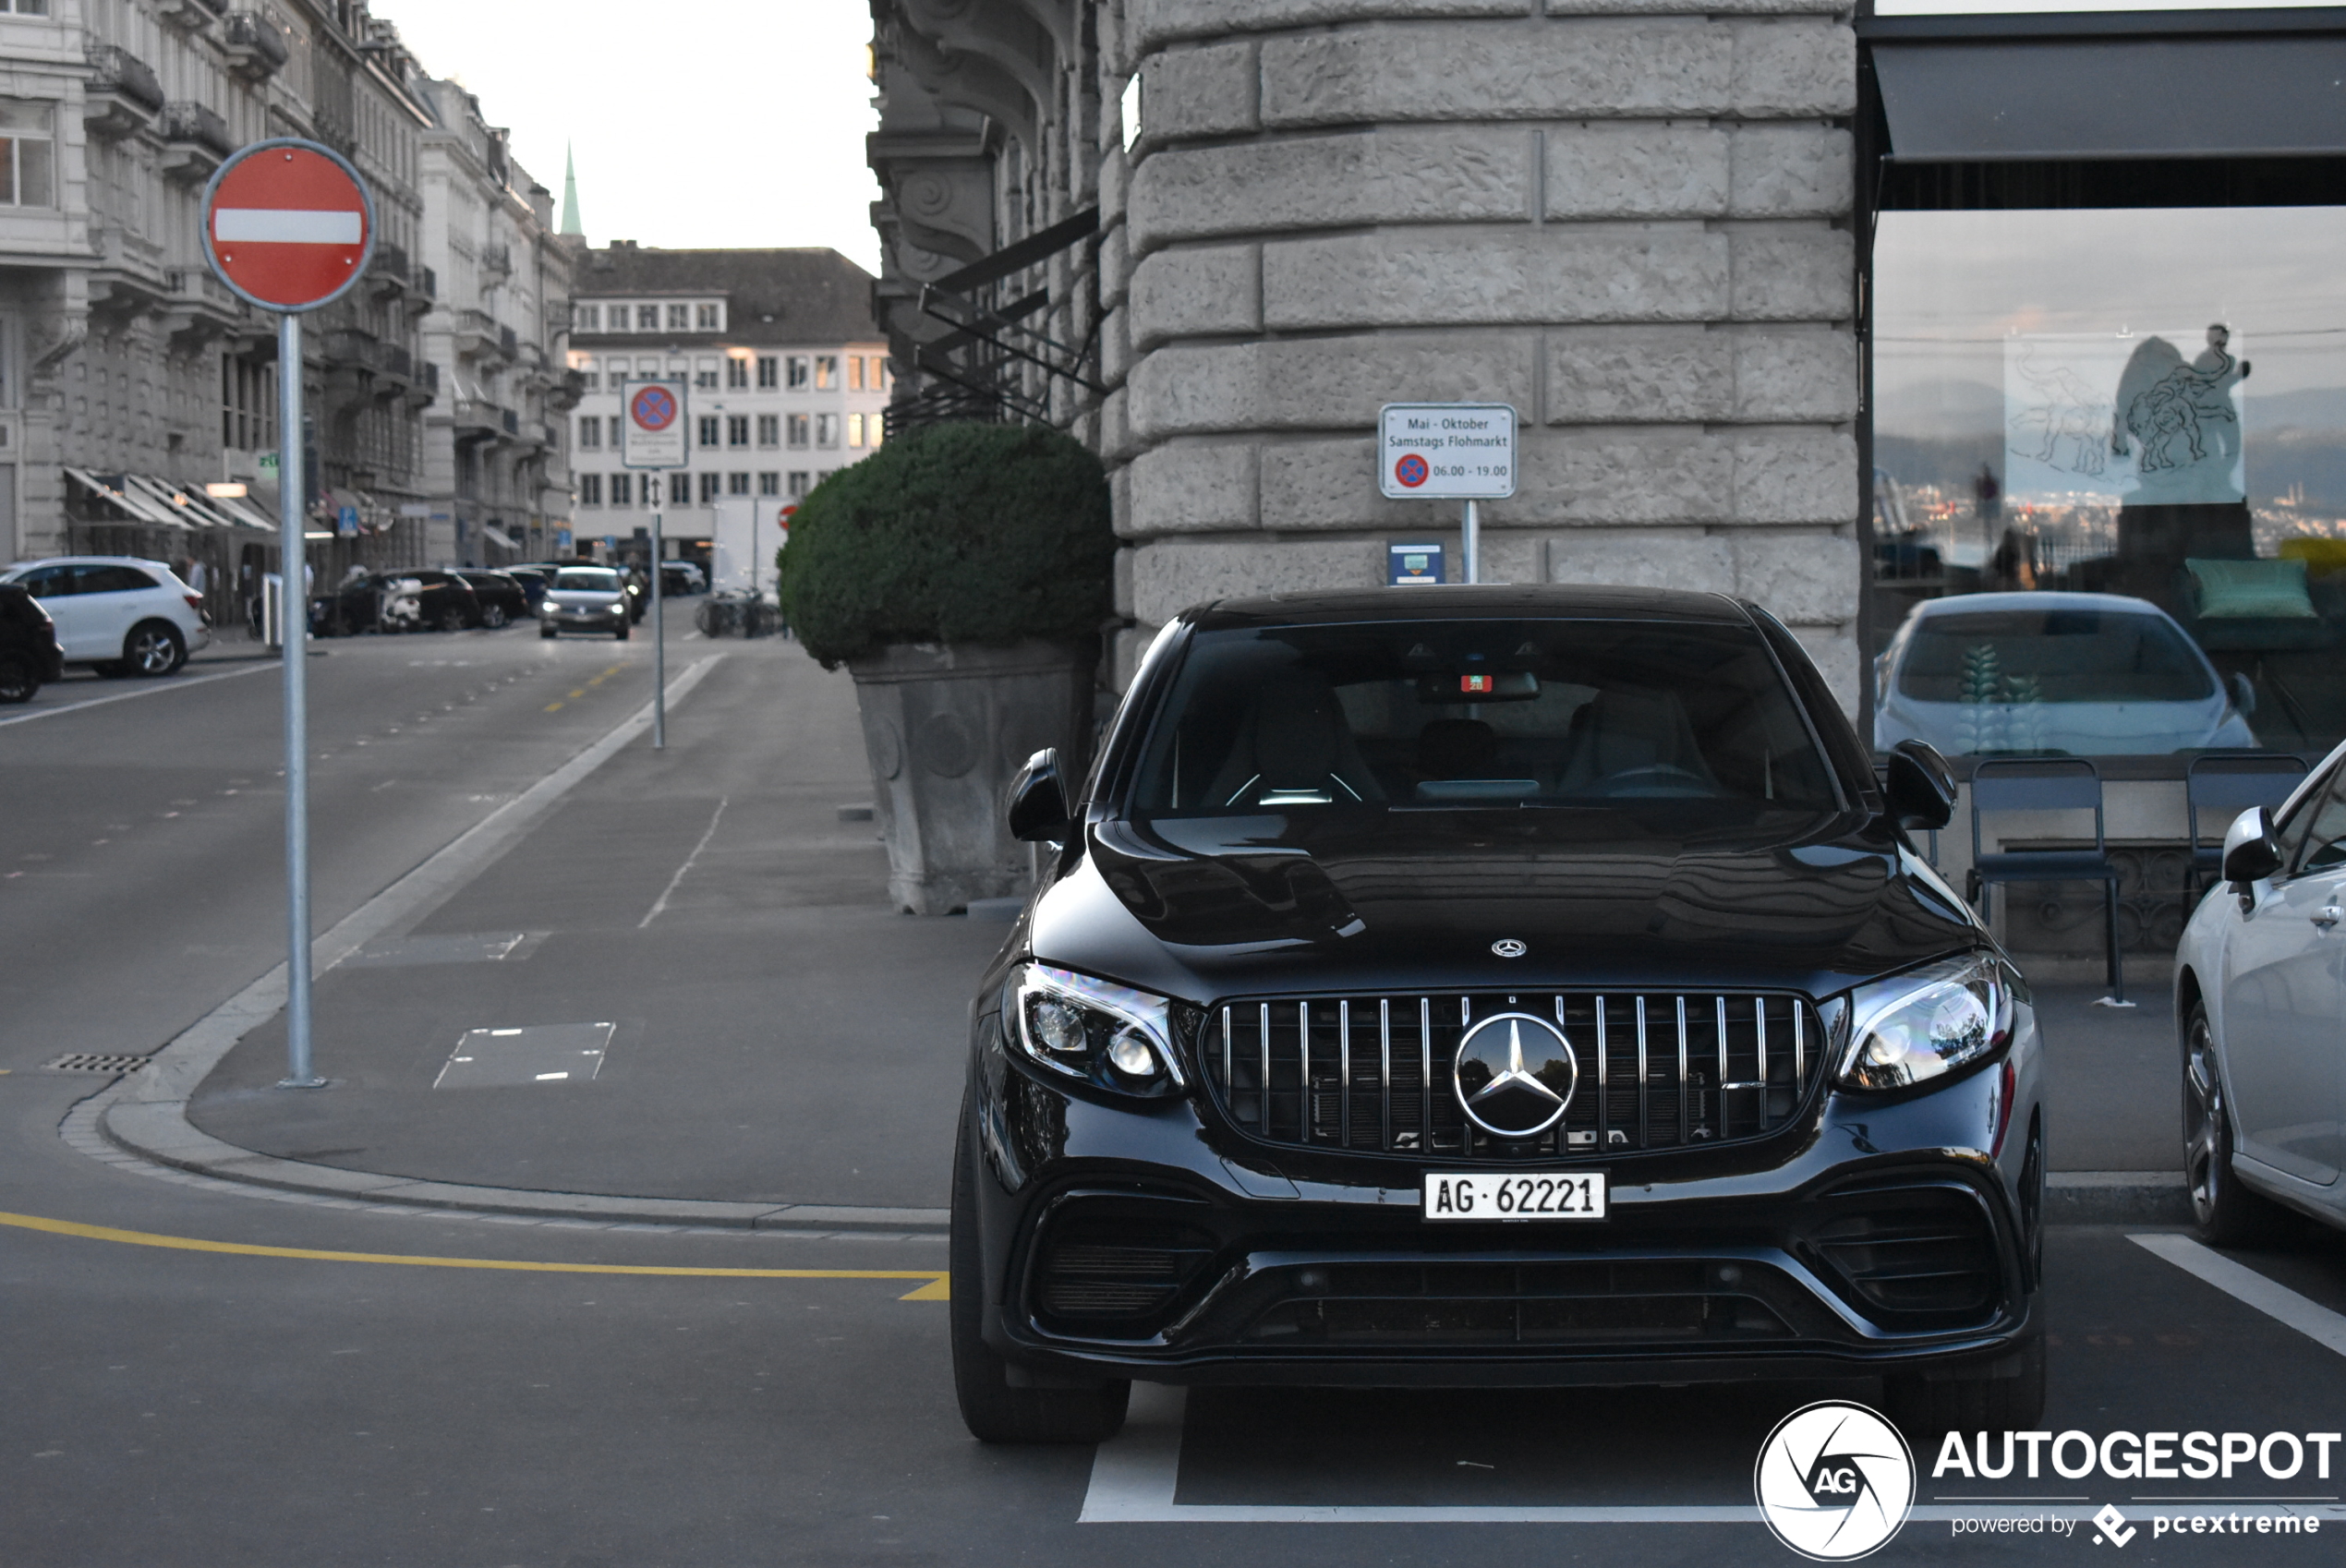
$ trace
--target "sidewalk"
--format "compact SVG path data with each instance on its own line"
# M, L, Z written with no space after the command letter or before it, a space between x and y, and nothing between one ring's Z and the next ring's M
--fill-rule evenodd
M1009 929L1001 923L897 915L885 899L886 860L871 823L840 815L871 796L849 679L822 670L794 645L777 641L672 647L671 669L718 647L726 655L671 718L664 754L633 740L449 892L378 934L316 986L316 1063L328 1089L284 1092L284 1025L273 1013L241 1039L187 1100L185 1123L175 1104L116 1107L105 1130L117 1144L176 1165L268 1185L454 1208L743 1225L934 1224L942 1219L971 985ZM2039 992L2053 1067L2051 1142L2056 1218L2162 1220L2182 1218L2175 1056L2164 993L2148 990L2130 1012L2092 1007L2099 987L2054 984Z

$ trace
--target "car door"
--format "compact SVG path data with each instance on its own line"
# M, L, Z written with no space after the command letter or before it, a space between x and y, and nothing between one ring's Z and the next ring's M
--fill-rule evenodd
M120 658L130 628L151 609L156 581L146 573L126 565L96 562L75 565L78 586L74 597L78 613L87 621L91 652L83 657L105 659Z
M2346 898L2346 769L2337 769L2305 798L2282 828L2284 868L2240 921L2227 947L2224 983L2224 1046L2243 1153L2303 1179L2326 1185L2336 1181L2346 1153L2340 1125L2341 1100L2346 1094L2346 931L2340 928L2339 907Z
M89 619L79 603L79 585L73 564L54 564L34 569L17 580L41 603L54 621L56 639L67 661L101 657L90 650Z

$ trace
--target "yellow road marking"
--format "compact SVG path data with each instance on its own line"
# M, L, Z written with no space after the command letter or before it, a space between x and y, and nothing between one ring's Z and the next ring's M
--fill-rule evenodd
M949 1299L949 1273L933 1270L767 1269L580 1263L505 1260L490 1260L299 1248L182 1237L0 1212L0 1225L90 1239L171 1249L292 1260L511 1272L687 1277L845 1280L918 1280L925 1283L899 1299L926 1301Z
M543 711L550 713L559 710L565 705L562 702L558 701L546 706Z
M585 694L584 688L572 691L568 695L570 700L575 700L583 697Z

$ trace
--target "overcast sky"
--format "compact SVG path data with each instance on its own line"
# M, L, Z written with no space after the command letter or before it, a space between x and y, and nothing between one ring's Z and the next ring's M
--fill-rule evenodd
M879 192L865 163L864 138L877 124L865 68L872 21L865 0L576 0L559 6L514 4L513 0L374 0L373 13L392 20L431 74L459 79L478 96L490 123L511 127L515 153L531 175L561 197L565 146L574 142L585 228L596 246L620 237L663 247L830 246L876 272L878 247L866 211Z

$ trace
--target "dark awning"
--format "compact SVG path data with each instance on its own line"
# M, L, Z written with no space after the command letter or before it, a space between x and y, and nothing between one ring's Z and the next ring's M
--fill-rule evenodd
M2280 37L2028 41L1873 44L1872 55L1890 127L1890 158L1901 163L2346 154L2346 37Z

